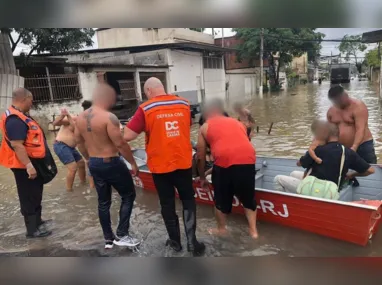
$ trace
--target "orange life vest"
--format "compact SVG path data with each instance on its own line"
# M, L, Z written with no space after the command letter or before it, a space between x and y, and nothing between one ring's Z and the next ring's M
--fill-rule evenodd
M178 169L187 169L192 167L192 147L190 139L190 124L191 118L189 102L185 99L174 95L162 95L149 100L140 106L145 116L145 122L147 165L152 173L166 173L174 171Z
M25 148L27 153L30 158L44 158L46 151L43 131L39 125L32 119L16 109L12 107L6 110L4 114L2 114L0 124L0 129L3 135L3 138L0 149L0 165L1 165L7 168L14 168L25 169L26 167L18 158L15 152L12 148L6 132L6 120L11 116L17 116L28 126L28 130L26 139L24 143Z

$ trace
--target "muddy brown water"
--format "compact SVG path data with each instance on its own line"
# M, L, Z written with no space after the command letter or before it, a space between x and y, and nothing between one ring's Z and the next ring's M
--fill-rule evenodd
M57 159L59 170L57 178L45 187L43 206L43 216L54 220L51 228L54 233L51 237L39 240L25 240L25 230L19 210L16 188L12 172L0 167L0 255L13 256L182 256L188 256L187 251L177 254L163 246L167 236L160 214L159 202L156 194L137 189L137 196L131 220L131 232L143 240L142 245L134 250L115 248L106 252L103 248L103 238L97 215L97 197L95 192L83 186L76 186L73 193L66 193L65 188L65 169ZM229 217L230 235L224 239L213 237L208 234L208 228L215 225L212 206L198 205L198 237L207 244L206 256L318 256L322 257L337 256L382 256L382 233L378 234L366 247L362 247L279 225L259 222L260 239L255 242L248 237L245 216L233 215ZM314 118L324 117L330 104L326 97L330 85L325 82L321 85L306 85L275 94L256 95L244 97L260 128L253 142L259 155L296 158L305 152L311 139L310 124ZM369 109L369 125L374 136L379 160L382 161L382 141L380 135L380 130L382 123L382 112L377 94L377 87L365 82L353 82L348 86L350 95L364 100ZM112 215L113 227L117 225L119 204L118 196L113 194ZM143 136L133 143L134 147L143 147ZM196 138L198 128L196 124L192 129L192 137ZM272 121L274 125L271 134L266 134ZM180 204L178 203L178 214L181 218ZM230 101L239 99L231 96ZM185 238L183 233L183 243L185 246ZM49 140L53 142L53 134Z

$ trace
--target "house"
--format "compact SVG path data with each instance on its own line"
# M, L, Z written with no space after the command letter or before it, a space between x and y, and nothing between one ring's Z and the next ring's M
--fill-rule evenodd
M228 96L232 97L249 95L255 93L260 85L260 60L256 60L251 63L250 61L246 60L239 61L237 57L236 50L237 46L243 41L235 36L223 38L219 38L215 39L215 45L219 46L223 46L226 48L230 48L232 51L225 53L224 57L226 76L228 91ZM264 59L263 61L264 71L264 75L268 70L269 64L267 59Z
M146 100L143 90L143 85L146 79L153 76L158 77L164 84L168 93L174 93L189 99L192 104L197 104L208 98L218 97L225 98L226 90L226 77L223 58L224 53L233 50L214 45L213 36L185 29L116 29L98 29L96 33L100 48L52 55L37 55L32 58L42 57L59 60L64 58L66 70L76 70L76 76L78 80L77 89L70 92L80 94L80 98L75 98L64 100L58 100L53 93L44 104L37 104L36 113L50 117L54 114L58 114L60 109L64 107L75 114L81 111L80 103L84 100L90 100L94 89L98 82L106 82L114 88L118 95L117 111L115 112L120 119L125 120L131 116L140 102ZM59 87L57 82L52 83L52 75L44 75L44 92L51 93ZM37 86L33 91L41 93L41 86ZM65 74L62 78L74 76ZM62 82L60 88L66 83ZM49 86L49 82L55 87ZM45 107L39 109L39 105Z

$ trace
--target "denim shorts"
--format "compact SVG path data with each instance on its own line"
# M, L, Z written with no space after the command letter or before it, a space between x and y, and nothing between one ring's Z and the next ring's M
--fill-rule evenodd
M55 153L63 164L66 165L73 162L77 162L81 160L83 158L80 154L75 148L71 147L64 143L59 141L56 141L53 146L54 151Z

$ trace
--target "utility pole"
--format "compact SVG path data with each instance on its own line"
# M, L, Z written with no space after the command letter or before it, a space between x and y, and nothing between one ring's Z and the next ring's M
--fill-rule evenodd
M260 80L259 93L262 94L263 92L263 80L264 82L263 75L264 77L263 70L263 62L264 44L264 30L265 29L261 28L260 39L261 40L260 45Z
M224 47L224 28L222 28L222 47Z
M213 39L215 36L214 27L213 29L212 27L212 31Z

